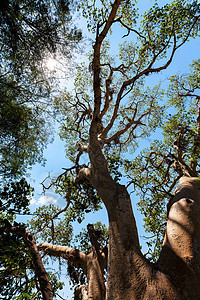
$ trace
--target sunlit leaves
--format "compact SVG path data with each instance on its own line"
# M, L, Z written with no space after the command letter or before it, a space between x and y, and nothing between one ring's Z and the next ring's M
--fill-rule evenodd
M3 46L1 49L1 57L5 56L8 59L15 60L16 64L21 58L21 65L17 65L16 72L20 71L19 66L22 68L27 65L31 66L30 61L32 61L32 67L36 67L35 62L41 59L43 53L47 51L51 52L55 52L55 50L61 46L61 35L66 34L66 39L65 44L71 42L67 34L71 34L71 39L76 37L75 32L72 32L68 27L71 17L68 2L46 0L48 1L21 1L16 3L16 1L5 1L1 3L0 10L0 15L2 32L0 42ZM79 32L77 31L78 38L80 38Z
M69 2L46 0L48 1L5 1L1 2L0 7L1 32L0 41L1 48L0 59L1 64L0 71L0 94L1 98L0 111L0 134L1 138L0 157L1 161L0 170L0 175L11 176L17 176L36 162L42 162L42 152L48 141L51 132L49 120L50 106L51 98L50 93L55 82L53 78L49 78L42 67L42 59L49 53L53 53L59 51L69 56L73 45L81 38L80 32L71 25L71 16L70 9L74 8L72 4L69 9Z
M148 12L144 14L144 18L142 22L141 32L146 39L141 39L143 46L141 49L141 55L149 56L148 60L153 56L160 59L165 57L169 48L173 45L174 49L178 47L188 39L188 37L193 37L198 35L199 27L199 22L198 20L200 12L200 7L198 1L183 1L177 0L172 2L161 7L156 3Z
M102 0L97 2L92 0L88 0L90 1L79 1L79 6L82 10L83 11L83 15L87 20L87 28L94 33L97 29L102 28L107 20L112 9L113 3L112 1L108 0ZM115 20L119 19L120 18L126 25L131 26L135 24L136 23L135 19L137 18L137 11L135 7L135 2L137 1L122 1L117 13L116 16Z

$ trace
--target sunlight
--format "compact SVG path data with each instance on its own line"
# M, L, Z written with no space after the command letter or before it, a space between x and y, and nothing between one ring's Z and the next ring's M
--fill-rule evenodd
M42 61L42 67L45 72L46 72L47 76L53 76L60 80L66 80L68 74L69 77L70 72L69 61L62 55L58 53L54 54L49 54L45 55Z
M73 73L74 67L74 60L73 62L68 58L61 53L53 53L55 54L48 53L44 53L43 59L41 61L41 68L42 72L44 72L47 77L54 79L56 79L60 86L62 87L66 84L66 79L67 81L68 88L69 87L73 88L73 83L74 77Z
M46 69L52 72L52 71L56 71L56 70L58 67L58 63L57 59L56 59L53 57L49 57L45 60L44 64L45 62L45 65Z

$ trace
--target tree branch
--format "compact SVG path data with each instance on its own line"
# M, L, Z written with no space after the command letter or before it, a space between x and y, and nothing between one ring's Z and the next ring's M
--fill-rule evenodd
M88 300L88 295L87 286L85 285L78 285L80 286L76 286L75 289L74 296L74 300L79 300L81 295L82 298L80 299L84 300Z
M96 40L94 47L94 61L93 59L94 66L93 79L94 99L94 109L93 120L97 120L96 119L100 112L101 102L101 97L100 78L100 51L101 45L108 32L111 27L116 15L118 7L122 1L118 0L114 0L116 1L113 3L111 11L107 21L101 33L99 35L97 31L97 35Z
M89 236L93 249L93 251L98 260L101 269L102 275L104 271L104 270L106 266L105 257L105 255L102 255L101 251L100 253L100 245L97 239L97 235L92 224L88 224L87 227L87 231L88 229Z
M130 129L132 125L135 124L132 129L133 132L137 127L139 125L145 125L141 123L142 118L143 118L148 115L149 115L151 110L141 115L138 119L138 120L135 121L135 117L137 112L137 108L136 107L133 118L130 121L124 128L118 131L111 137L107 139L105 139L104 143L107 144L111 142L117 138L118 138L123 134L128 131L129 127Z
M48 243L44 242L37 245L39 250L41 250L45 253L51 256L60 257L64 258L65 260L73 262L76 265L80 267L82 267L83 271L86 272L86 263L87 255L77 249L68 247L66 246L55 245Z
M122 26L128 30L128 33L127 34L122 37L124 37L128 36L130 34L130 30L131 31L135 33L140 37L146 41L146 37L144 37L141 33L136 30L132 28L131 28L124 23L120 18L117 19L113 22L119 22Z
M34 238L28 231L25 227L17 223L13 227L7 220L6 224L7 223L6 227L9 231L22 237L24 240L29 250L29 252L32 258L33 266L35 273L35 274L38 279L40 286L40 290L42 294L44 300L53 300L53 296L50 283L40 255Z

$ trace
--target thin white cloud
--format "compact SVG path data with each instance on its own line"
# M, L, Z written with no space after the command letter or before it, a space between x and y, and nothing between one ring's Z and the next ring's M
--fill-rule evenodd
M30 205L44 205L48 203L51 203L56 204L57 202L57 201L54 197L50 196L49 196L43 195L45 196L41 196L37 201L35 198L31 197L30 200Z
M37 202L37 204L42 204L43 205L49 203L55 203L53 204L57 203L57 200L54 198L53 197L44 195L45 196L41 196Z

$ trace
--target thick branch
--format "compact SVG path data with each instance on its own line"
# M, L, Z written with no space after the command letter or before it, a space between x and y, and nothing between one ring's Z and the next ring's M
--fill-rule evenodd
M110 86L113 73L113 69L111 69L109 76L106 81L106 89L105 100L104 107L100 115L100 119L104 118L103 117L106 113L109 107L109 104L112 99L112 93L110 93Z
M97 239L96 232L92 224L88 224L87 227L87 231L88 229L89 236L93 249L93 251L98 260L101 269L102 275L106 266L105 255L102 255L101 251L100 253L100 245Z
M65 246L55 245L48 243L45 242L43 243L38 244L38 248L39 250L43 250L44 252L45 253L51 256L60 257L61 257L72 262L76 265L82 267L83 270L86 271L86 254L78 250L79 249L72 248Z
M101 45L109 30L114 20L119 6L122 1L118 0L116 0L112 6L112 9L107 21L102 31L99 35L97 33L96 43L95 41L94 50L94 62L93 60L94 66L93 88L94 90L94 111L93 120L97 120L96 119L100 112L101 102L101 97L100 78L100 51Z
M40 255L34 238L24 227L18 224L16 226L12 226L8 223L7 229L11 232L23 237L24 240L27 246L28 246L29 252L32 258L33 267L35 272L35 274L38 279L40 285L40 289L44 300L53 300L53 297L50 283Z

